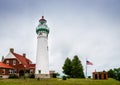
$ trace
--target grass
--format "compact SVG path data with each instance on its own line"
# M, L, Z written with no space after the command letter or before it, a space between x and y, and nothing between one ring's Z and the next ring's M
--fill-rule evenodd
M97 80L87 79L89 80L83 79L69 79L65 80L57 79L44 79L40 80L34 79L24 79L26 80L22 79L0 79L0 85L120 85L120 82L113 79L103 80Z

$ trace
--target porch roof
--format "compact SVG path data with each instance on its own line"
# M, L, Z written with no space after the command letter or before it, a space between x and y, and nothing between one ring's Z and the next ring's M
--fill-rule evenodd
M0 68L5 68L12 69L13 67L1 62L0 63Z

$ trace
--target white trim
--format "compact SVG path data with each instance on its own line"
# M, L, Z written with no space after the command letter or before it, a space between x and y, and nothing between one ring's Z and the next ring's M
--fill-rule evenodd
M6 60L6 64L9 65L9 60Z
M16 58L10 51L7 55L7 57L6 55L4 59L9 58Z
M2 69L2 74L5 74L5 69Z
M4 57L3 61L4 63L4 60L9 59L17 59L20 65L21 64L22 64L19 59L18 59L10 52L7 54L8 55Z
M9 75L0 75L1 78L9 78Z
M13 60L13 65L16 65L16 60Z

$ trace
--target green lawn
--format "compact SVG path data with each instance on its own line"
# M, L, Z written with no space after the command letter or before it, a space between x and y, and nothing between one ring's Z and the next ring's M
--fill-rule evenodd
M57 79L46 79L42 80L32 79L24 79L26 80L22 79L0 79L0 85L120 85L120 82L113 79L103 80L97 80L87 79L89 80L83 79L69 79L65 80Z

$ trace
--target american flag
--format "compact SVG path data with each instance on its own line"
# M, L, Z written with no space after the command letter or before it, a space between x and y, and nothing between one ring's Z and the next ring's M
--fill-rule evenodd
M93 63L87 60L86 63L86 65L93 65Z

